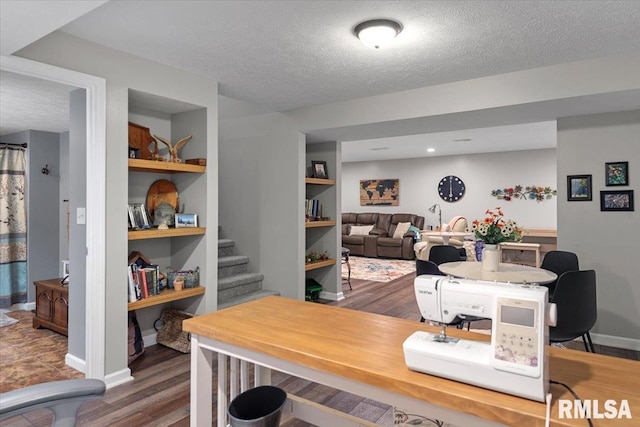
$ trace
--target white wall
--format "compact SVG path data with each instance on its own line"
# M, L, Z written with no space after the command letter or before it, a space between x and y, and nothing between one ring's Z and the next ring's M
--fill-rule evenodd
M490 195L492 190L523 185L535 185L557 189L556 174L556 149L496 153L380 161L342 163L342 212L365 212L412 213L425 217L425 225L438 226L438 215L427 211L435 202L441 205L443 223L447 223L453 216L462 215L469 220L485 218L484 212L497 206L502 207L506 217L514 220L521 226L528 228L556 228L557 197L542 201L524 200L504 201ZM359 181L365 179L376 179L381 178L399 178L400 189L398 206L360 206ZM452 203L446 202L439 197L437 187L440 180L447 175L455 175L462 179L466 186L466 193L460 201Z
M635 111L558 119L558 181L565 181L567 175L592 174L593 198L591 202L566 202L566 188L560 193L558 211L558 246L578 253L580 269L592 269L596 270L598 300L598 320L593 332L606 337L598 337L596 341L607 342L613 345L625 345L618 340L611 341L610 336L637 340L626 345L640 351L640 290L638 278L638 245L640 231L640 110ZM635 190L635 212L600 212L600 190ZM605 187L605 162L629 161L629 186Z

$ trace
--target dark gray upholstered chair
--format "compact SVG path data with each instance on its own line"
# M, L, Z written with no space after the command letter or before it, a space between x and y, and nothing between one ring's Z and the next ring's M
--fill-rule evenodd
M5 419L41 408L49 408L54 414L54 427L72 427L76 425L76 418L79 409L87 400L100 397L104 395L106 387L104 381L93 379L76 379L50 382L39 384L0 394L0 420Z
M555 291L551 300L557 307L557 326L549 328L550 342L555 343L570 341L581 336L587 352L595 352L589 332L595 324L597 316L596 276L594 270L585 270L581 271L569 271L561 274L558 279Z
M449 262L456 262L461 261L461 258L459 250L456 247L448 245L436 245L431 247L429 254L429 261L431 261L438 265Z
M544 257L541 266L541 268L555 273L559 278L563 272L574 271L579 270L579 264L577 255L575 253L567 251L555 250L547 253ZM551 300L555 290L558 278L556 280L547 284L543 284L549 289L549 299Z

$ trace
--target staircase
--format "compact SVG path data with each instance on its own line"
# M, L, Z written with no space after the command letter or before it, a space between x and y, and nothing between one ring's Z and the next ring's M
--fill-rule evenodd
M218 310L271 295L279 295L278 292L262 289L262 281L264 276L259 273L251 273L247 272L248 257L234 254L235 241L228 239L219 239L218 244Z

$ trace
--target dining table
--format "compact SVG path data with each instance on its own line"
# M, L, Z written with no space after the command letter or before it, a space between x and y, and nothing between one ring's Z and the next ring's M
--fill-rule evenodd
M557 279L557 275L550 271L541 268L524 265L508 263L499 263L497 271L492 271L482 270L482 262L464 261L458 262L450 262L441 264L437 267L445 274L461 278L490 281L517 283L544 284L550 283Z

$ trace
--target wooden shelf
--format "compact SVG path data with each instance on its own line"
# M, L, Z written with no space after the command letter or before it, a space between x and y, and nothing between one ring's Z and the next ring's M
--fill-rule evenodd
M171 228L164 230L160 230L156 228L141 230L132 230L128 231L128 241L158 238L175 237L199 235L202 235L206 233L206 227L186 227L184 228Z
M327 259L327 260L315 262L316 263L311 263L305 264L305 271L308 271L333 265L336 263L336 259Z
M557 230L555 229L524 229L523 232L523 237L536 237L553 238L557 238Z
M128 311L149 307L169 302L183 299L204 294L206 289L204 286L199 286L194 288L185 288L181 291L176 291L172 289L166 289L161 291L159 295L150 296L150 297L133 302L128 302Z
M195 165L191 164L167 162L150 160L136 159L128 159L128 166L130 171L141 172L179 173L204 173L206 170L206 166Z
M336 181L331 179L327 179L313 178L306 177L305 180L305 184L326 185L335 185Z
M328 227L337 225L335 220L329 220L327 221L309 221L305 222L305 228Z

